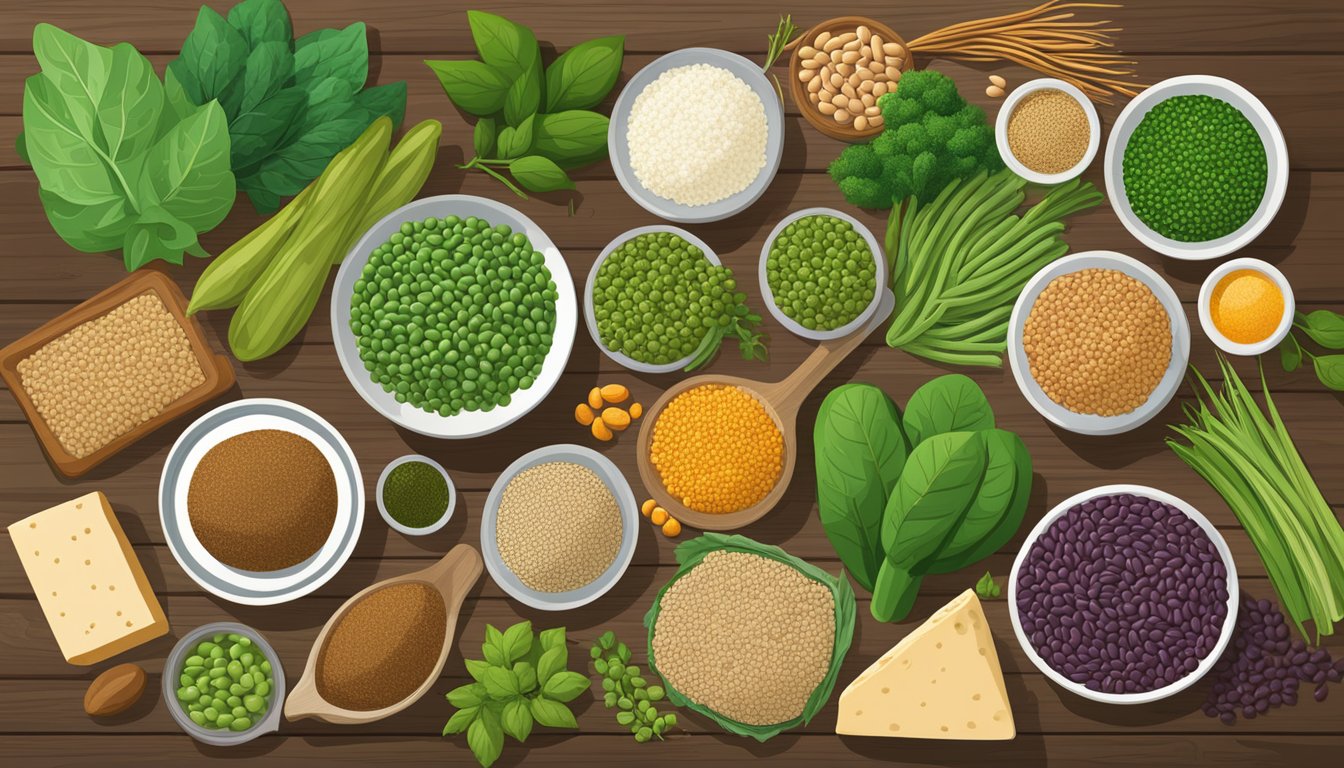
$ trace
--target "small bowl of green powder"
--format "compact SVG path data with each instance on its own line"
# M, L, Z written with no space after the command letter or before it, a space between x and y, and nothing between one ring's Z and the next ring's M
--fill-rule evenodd
M428 457L413 454L401 457L389 463L380 476L377 488L377 500L380 513L390 527L408 536L420 536L436 532L448 522L455 507L456 495L452 481L442 466Z
M1151 86L1127 105L1113 125L1105 157L1105 180L1111 204L1124 226L1145 246L1173 258L1195 260L1218 258L1238 250L1253 241L1275 216L1286 193L1289 163L1283 134L1270 112L1253 94L1232 81L1212 76L1194 75L1173 78Z

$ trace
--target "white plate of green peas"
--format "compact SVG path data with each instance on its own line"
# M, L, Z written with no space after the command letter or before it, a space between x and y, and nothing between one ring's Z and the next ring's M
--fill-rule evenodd
M235 622L218 622L202 626L185 635L174 647L167 660L162 678L163 694L173 718L184 731L199 741L216 746L233 746L278 730L286 688L284 674L278 654L260 634L251 628Z

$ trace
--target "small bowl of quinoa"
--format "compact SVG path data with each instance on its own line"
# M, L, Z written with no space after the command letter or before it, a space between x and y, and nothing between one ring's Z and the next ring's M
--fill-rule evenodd
M621 472L610 460L585 446L561 444L540 448L518 458L498 476L482 511L481 546L483 561L493 580L513 598L535 609L559 611L583 606L602 596L619 581L632 559L638 536L640 516L634 494Z
M1010 170L1030 182L1047 185L1059 184L1081 175L1094 159L1099 148L1101 131L1097 112L1090 100L1075 86L1055 78L1040 78L1024 83L1013 90L1004 101L997 116L995 133L999 154Z
M1093 251L1063 257L1042 269L1026 284L1009 318L1008 356L1015 380L1028 402L1051 423L1066 430L1087 435L1113 435L1132 430L1152 419L1171 401L1181 383L1189 357L1190 333L1185 311L1171 286L1156 272L1131 257L1108 251Z

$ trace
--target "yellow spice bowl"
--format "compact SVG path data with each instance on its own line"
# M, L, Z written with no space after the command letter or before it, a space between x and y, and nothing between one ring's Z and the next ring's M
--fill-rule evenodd
M1285 338L1290 331L1295 313L1295 302L1293 290L1286 277L1276 267L1262 260L1251 258L1238 258L1223 263L1211 272L1202 285L1198 301L1199 320L1205 333L1219 349L1229 354L1241 356L1255 356L1271 351ZM1252 271L1266 278L1276 286L1282 297L1282 312L1272 332L1261 340L1251 343L1243 343L1230 339L1215 321L1213 299L1215 291L1224 278L1238 271Z

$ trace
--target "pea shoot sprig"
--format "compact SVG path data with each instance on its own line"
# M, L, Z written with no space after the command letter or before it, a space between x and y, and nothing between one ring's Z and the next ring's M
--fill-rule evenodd
M606 709L619 708L615 718L619 724L629 727L636 742L643 743L655 738L661 741L665 732L676 725L677 719L674 713L659 714L654 705L665 698L665 691L661 686L648 684L637 665L630 665L631 653L627 644L618 641L612 631L608 631L599 637L590 652L594 670L602 676L603 699Z
M732 295L732 301L726 312L709 329L684 370L688 372L707 364L714 356L724 339L731 335L737 338L740 351L744 360L765 360L767 355L763 334L754 330L761 322L760 315L753 313L746 304L746 294L735 291ZM725 283L731 291L735 284L731 279Z

